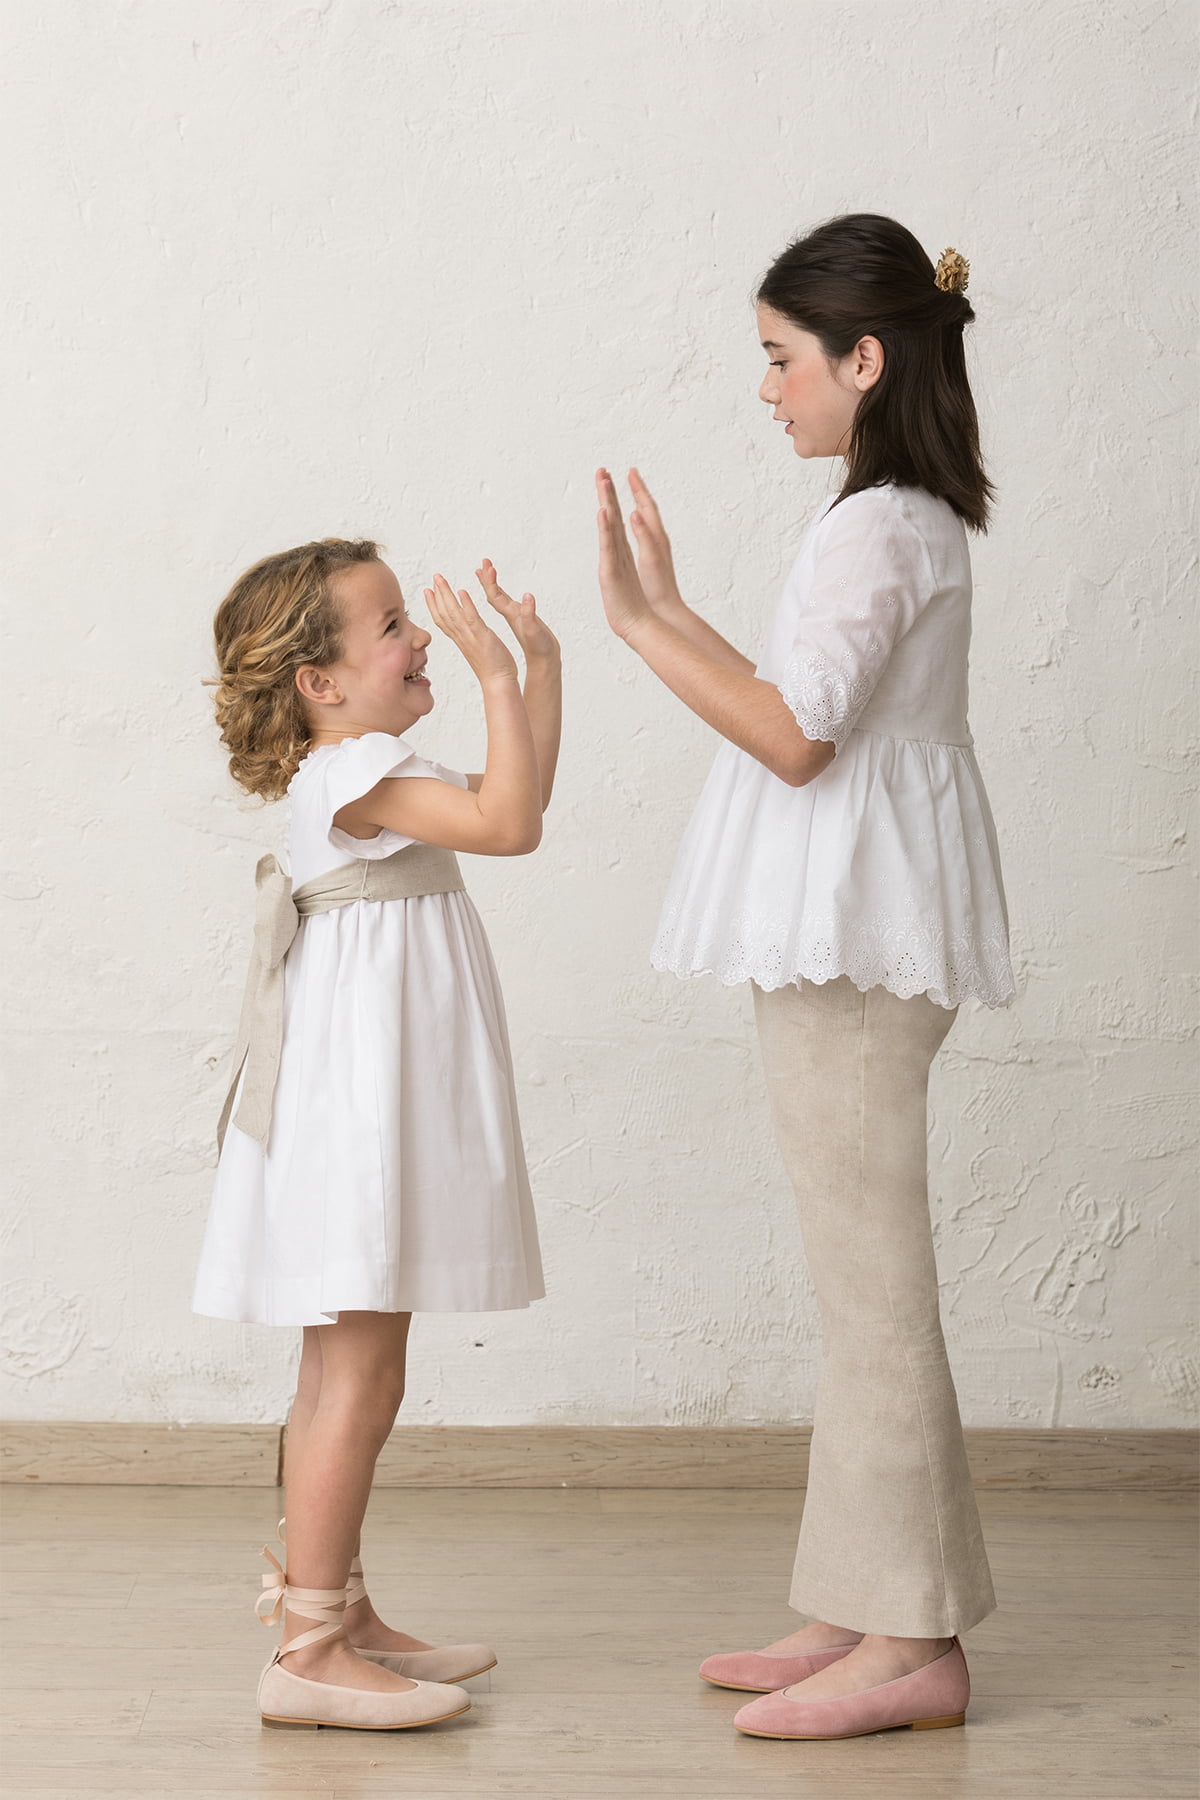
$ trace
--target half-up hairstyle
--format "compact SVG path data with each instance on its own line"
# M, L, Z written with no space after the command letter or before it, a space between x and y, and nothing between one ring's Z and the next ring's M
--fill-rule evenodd
M378 560L379 548L373 541L330 538L272 555L251 566L235 583L215 614L214 635L218 672L215 705L221 739L230 751L230 770L235 781L249 793L271 801L282 798L306 751L312 734L294 676L302 665L329 666L341 656L342 619L333 587L333 577L351 565Z
M962 328L976 317L965 293L966 260L948 251L937 270L915 237L896 221L880 215L854 214L831 219L788 247L775 261L760 285L756 299L816 338L831 361L845 357L865 335L877 338L885 351L880 379L860 397L846 454L846 478L837 499L886 483L919 487L946 500L973 530L986 531L993 490L981 460L977 414L966 370Z

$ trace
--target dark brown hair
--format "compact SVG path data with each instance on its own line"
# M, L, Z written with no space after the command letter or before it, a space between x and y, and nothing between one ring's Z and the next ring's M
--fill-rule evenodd
M221 739L230 751L230 774L248 792L273 801L283 796L310 742L310 727L295 680L297 670L306 663L325 668L341 656L342 617L332 585L338 572L355 564L377 560L379 548L374 541L331 539L306 544L262 559L239 577L215 614L214 635L218 670L215 703Z
M936 285L934 265L912 233L891 218L872 214L851 214L829 220L789 246L772 265L758 289L757 300L817 338L830 361L846 356L863 336L877 337L884 350L883 373L859 401L846 454L846 478L837 499L885 483L919 487L946 500L973 530L986 531L993 490L981 460L977 415L967 376L962 328L976 316L961 286L943 289Z

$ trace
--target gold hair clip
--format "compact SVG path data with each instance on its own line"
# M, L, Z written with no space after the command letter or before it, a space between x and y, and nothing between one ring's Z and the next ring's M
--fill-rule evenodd
M968 285L970 264L956 249L947 247L943 251L936 268L935 279L936 287L942 291L964 293Z

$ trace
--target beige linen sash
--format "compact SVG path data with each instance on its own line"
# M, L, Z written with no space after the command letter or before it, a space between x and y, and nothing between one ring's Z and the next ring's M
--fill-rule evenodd
M218 1146L222 1147L243 1065L246 1077L234 1123L266 1149L270 1133L273 1099L282 1048L285 986L284 963L302 918L360 901L378 901L464 891L464 884L454 852L417 842L379 860L357 859L292 889L290 879L272 854L261 857L256 870L256 910L253 950L239 1027L232 1079L218 1125Z

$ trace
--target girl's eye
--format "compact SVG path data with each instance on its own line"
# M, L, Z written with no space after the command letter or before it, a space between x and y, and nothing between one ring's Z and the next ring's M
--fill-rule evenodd
M782 369L786 366L785 362L781 360L770 362L769 366L773 366Z

